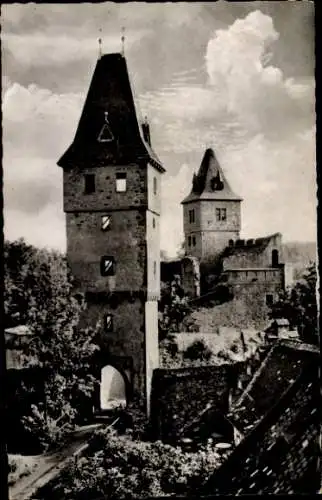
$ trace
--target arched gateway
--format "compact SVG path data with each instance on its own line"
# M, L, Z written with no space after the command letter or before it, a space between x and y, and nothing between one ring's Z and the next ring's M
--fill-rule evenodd
M107 365L101 368L100 391L100 408L102 411L109 410L115 408L121 407L125 407L127 403L127 397L126 382L123 375L115 368L111 365Z

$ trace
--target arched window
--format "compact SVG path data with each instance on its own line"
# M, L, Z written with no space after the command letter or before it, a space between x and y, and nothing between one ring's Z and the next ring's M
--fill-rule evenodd
M279 254L277 249L273 249L272 252L272 267L277 267L279 264Z
M101 410L107 410L121 406L125 406L127 401L126 400L126 386L124 378L121 373L112 366L108 364L101 369L100 396L100 404Z

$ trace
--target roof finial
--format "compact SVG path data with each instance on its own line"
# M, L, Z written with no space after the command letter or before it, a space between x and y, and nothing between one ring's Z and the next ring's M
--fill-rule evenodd
M125 29L123 26L121 29L122 34L121 38L122 48L121 52L124 57L124 53L125 39Z
M102 56L102 39L100 36L98 39L99 49L98 58L100 59ZM102 29L100 27L99 31L101 35L102 32Z

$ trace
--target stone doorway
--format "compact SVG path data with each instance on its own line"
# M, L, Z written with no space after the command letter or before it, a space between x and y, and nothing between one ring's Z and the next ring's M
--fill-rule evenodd
M105 365L101 370L100 395L100 407L101 411L105 411L110 410L116 408L125 407L127 403L126 390L126 383L124 377L117 369L110 365Z

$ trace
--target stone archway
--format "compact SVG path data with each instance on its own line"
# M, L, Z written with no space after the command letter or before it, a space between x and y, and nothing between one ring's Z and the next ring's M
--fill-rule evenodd
M100 399L99 397L100 407L101 411L104 411L119 407L124 407L127 403L127 391L126 382L124 376L114 366L110 365L106 365L101 368L100 381Z

